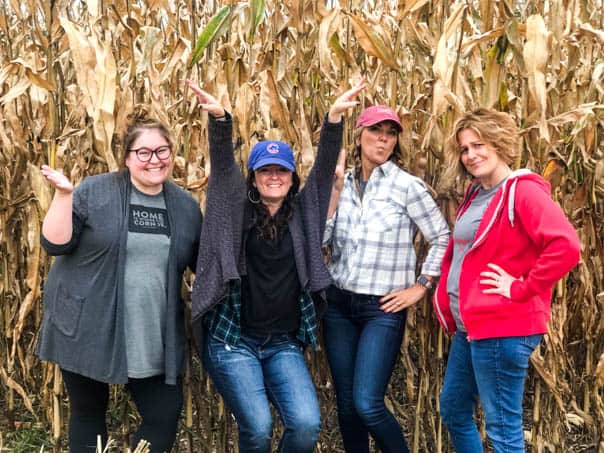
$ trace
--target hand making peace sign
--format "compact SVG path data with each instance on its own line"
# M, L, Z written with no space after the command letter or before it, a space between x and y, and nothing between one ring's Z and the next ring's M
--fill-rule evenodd
M359 101L353 100L367 85L365 77L362 77L358 83L338 97L333 103L329 111L328 120L331 123L339 123L341 120L344 113L348 110L358 105Z
M197 83L189 79L187 83L190 89L197 95L201 108L216 118L222 118L226 115L226 111L219 102L211 95L205 91L201 89Z

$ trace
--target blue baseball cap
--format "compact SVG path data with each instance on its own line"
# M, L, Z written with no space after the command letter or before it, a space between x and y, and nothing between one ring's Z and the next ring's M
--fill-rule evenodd
M254 171L261 167L272 164L281 166L295 173L295 162L292 150L288 144L280 141L261 141L254 146L250 154L248 161L248 169Z

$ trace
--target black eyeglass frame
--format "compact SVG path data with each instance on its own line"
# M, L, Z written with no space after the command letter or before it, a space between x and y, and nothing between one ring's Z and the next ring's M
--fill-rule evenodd
M152 149L145 147L134 149L130 149L129 152L134 152L136 155L139 161L144 163L149 162L152 158L154 153L158 160L163 161L167 160L171 157L172 151L171 146L167 145L162 145L162 146ZM141 158L141 152L148 152L148 159ZM163 156L165 157L160 156L160 152L165 154L165 150L167 150L167 155Z

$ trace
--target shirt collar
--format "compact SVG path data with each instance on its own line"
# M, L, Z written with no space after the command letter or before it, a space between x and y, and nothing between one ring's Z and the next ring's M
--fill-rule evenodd
M376 170L379 170L383 176L388 176L390 175L398 169L398 166L391 161L393 160L388 160L376 168Z

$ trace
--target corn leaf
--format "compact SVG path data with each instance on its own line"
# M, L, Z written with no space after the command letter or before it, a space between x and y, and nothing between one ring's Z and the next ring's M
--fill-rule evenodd
M351 18L355 35L361 47L370 55L376 57L389 67L397 71L400 69L396 62L392 48L387 44L379 32L381 29L378 25L366 23L361 17L350 13L349 17Z
M196 45L188 65L189 68L195 65L201 57L204 50L209 44L223 35L229 24L231 8L228 4L219 9L216 13L210 20L204 29L200 34L197 40Z
M262 20L265 14L266 5L264 0L250 0L250 6L251 10L252 18L249 35L250 40L252 39L256 31L256 29Z

